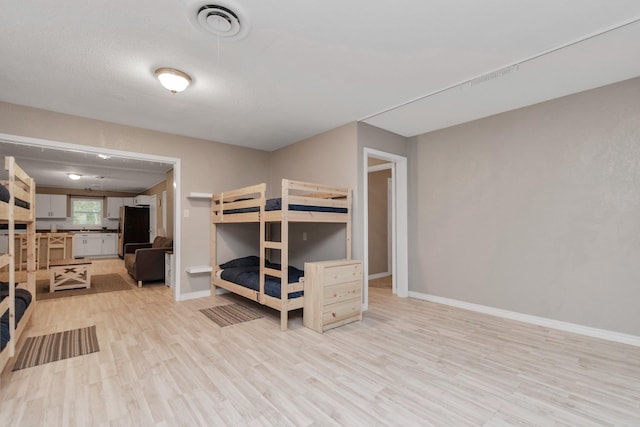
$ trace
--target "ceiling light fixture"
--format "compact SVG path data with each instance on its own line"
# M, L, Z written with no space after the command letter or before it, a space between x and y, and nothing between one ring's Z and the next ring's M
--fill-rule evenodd
M98 154L98 157L104 160L110 159L111 157L110 155L104 154Z
M155 74L159 80L163 87L164 87L173 93L182 92L189 86L192 81L191 77L185 73L179 70L171 68L160 68L155 71Z
M79 180L82 176L82 174L72 173L67 173L68 177L72 180Z

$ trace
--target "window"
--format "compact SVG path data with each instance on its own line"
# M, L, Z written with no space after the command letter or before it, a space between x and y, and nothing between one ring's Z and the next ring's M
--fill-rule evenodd
M71 203L72 217L74 225L102 225L102 217L103 199L94 198L72 198Z

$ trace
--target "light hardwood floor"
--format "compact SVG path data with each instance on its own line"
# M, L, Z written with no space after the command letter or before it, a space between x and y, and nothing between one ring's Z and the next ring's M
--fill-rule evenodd
M302 326L301 314L294 315L288 332L280 332L278 312L254 304L266 317L222 329L197 310L244 300L226 295L175 303L164 285L146 285L141 289L39 302L27 335L32 336L96 324L101 351L92 354L11 373L11 363L3 373L0 394L0 425L165 426L222 425L279 426L342 425L353 426L393 425L490 426L517 425L640 425L640 348L574 335L427 302L393 297L389 288L370 287L370 307L363 320L320 334Z

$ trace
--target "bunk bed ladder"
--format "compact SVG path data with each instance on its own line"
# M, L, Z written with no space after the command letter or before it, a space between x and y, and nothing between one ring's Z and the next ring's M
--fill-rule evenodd
M280 279L280 300L281 304L280 309L281 330L286 332L288 320L288 239L289 234L287 217L288 207L288 180L283 179L282 184L282 193L280 227L280 241L273 240L273 232L271 227L272 223L264 221L264 202L261 206L261 218L260 227L261 249L260 266L261 270L260 279L260 294L264 296L264 284L266 275L272 276ZM280 252L280 259L281 269L279 270L265 267L265 258L270 257L274 249Z

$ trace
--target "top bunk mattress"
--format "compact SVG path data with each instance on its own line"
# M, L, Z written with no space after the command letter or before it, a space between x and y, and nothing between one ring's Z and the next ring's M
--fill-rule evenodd
M293 204L289 204L288 209L291 211L316 212L335 213L348 213L348 209L344 208L321 206L316 206ZM272 199L268 199L265 204L265 211L277 211L282 209L282 198L274 198ZM250 213L255 212L259 212L259 207L249 207L247 208L231 209L222 211L225 214Z
M10 193L8 189L3 185L0 185L0 201L5 202L9 202L10 198ZM30 209L30 203L27 202L16 198L15 201L15 205L26 209Z

